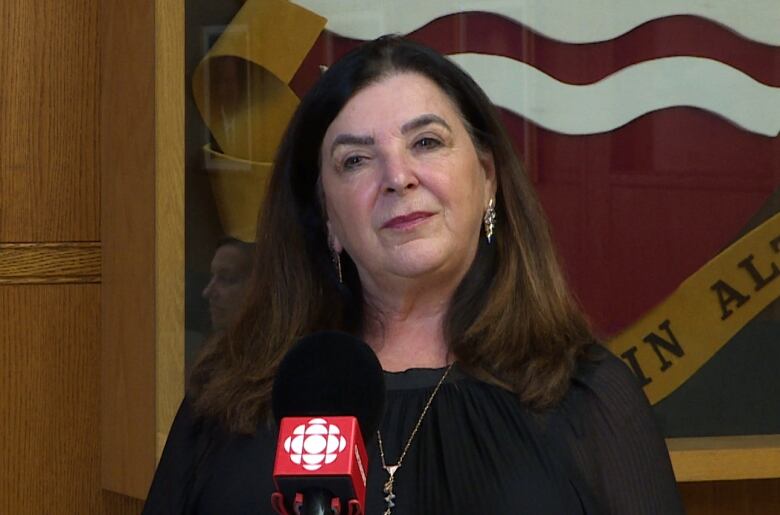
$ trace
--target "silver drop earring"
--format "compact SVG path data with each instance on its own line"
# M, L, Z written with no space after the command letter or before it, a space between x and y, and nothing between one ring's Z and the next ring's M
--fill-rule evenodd
M342 270L341 266L340 255L335 249L331 249L331 253L332 261L336 269L337 274L340 285L343 283Z
M487 241L490 243L493 235L496 219L495 202L494 198L491 198L488 203L488 205L483 218L484 227Z
M331 260L336 270L339 283L342 284L343 282L341 262L340 258L340 254L335 248L335 247L332 235L328 234L328 247L330 251L331 256Z

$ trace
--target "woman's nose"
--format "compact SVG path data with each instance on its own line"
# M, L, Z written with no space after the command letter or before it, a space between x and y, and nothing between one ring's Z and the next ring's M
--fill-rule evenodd
M206 286L203 290L201 295L204 299L208 299L211 294L213 290L214 284L214 278L211 278Z
M416 169L414 167L412 160L400 153L395 153L386 156L384 165L384 191L390 193L395 193L402 194L415 188L419 183Z

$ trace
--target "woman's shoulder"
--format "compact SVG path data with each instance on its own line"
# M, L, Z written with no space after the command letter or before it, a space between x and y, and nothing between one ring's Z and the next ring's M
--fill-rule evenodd
M606 395L634 394L642 392L640 382L627 364L600 343L591 343L585 349L577 364L572 380L574 384L591 391L595 394Z
M634 375L629 366L599 343L592 343L586 349L580 359L573 375L569 391L564 399L564 404L572 414L587 416L599 415L608 419L614 419L616 424L622 424L621 420L626 421L637 415L647 417L651 410L638 378Z
M203 442L213 436L214 430L217 424L212 422L198 414L189 395L184 395L169 431L161 461L161 465L168 457L173 462L180 464L189 460L197 448L204 446Z
M625 363L600 344L592 344L581 359L559 412L569 450L577 469L596 497L601 500L606 513L665 514L678 514L683 512L667 450L652 409L643 391L639 380Z

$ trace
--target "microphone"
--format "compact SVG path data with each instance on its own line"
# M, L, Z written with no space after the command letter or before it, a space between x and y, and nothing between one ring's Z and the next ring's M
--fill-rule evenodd
M272 408L279 430L273 477L277 491L272 496L272 505L278 514L333 515L345 514L356 515L364 513L368 463L362 434L369 438L375 434L383 413L385 390L382 369L374 353L367 344L345 333L333 332L319 332L307 336L298 341L284 357L278 368L272 389Z

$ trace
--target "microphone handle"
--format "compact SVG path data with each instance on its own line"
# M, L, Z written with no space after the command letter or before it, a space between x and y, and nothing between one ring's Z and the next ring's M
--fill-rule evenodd
M302 515L338 515L338 513L333 511L331 507L331 503L333 496L329 490L322 488L313 487L303 490L303 502L300 513Z

